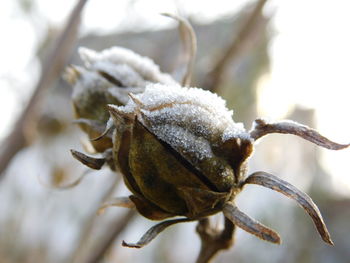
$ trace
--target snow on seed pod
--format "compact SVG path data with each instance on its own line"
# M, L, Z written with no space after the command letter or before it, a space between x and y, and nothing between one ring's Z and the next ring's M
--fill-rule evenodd
M126 184L133 194L130 198L132 204L141 214L150 219L159 220L175 216L184 216L184 218L164 221L154 226L136 243L122 243L126 246L139 248L149 243L159 233L169 226L178 223L201 219L221 211L229 222L266 241L279 244L281 239L277 233L246 215L236 207L234 200L237 194L248 184L257 184L279 192L299 203L311 217L322 239L329 244L333 244L320 212L310 197L285 181L265 172L256 172L246 177L247 160L253 151L253 145L256 140L270 133L294 134L325 148L336 150L347 148L349 144L337 144L327 139L311 128L292 121L270 122L260 119L255 120L252 130L246 131L241 123L233 122L232 111L227 110L224 100L210 92L195 88L188 88L172 85L149 84L143 93L130 94L131 100L124 106L108 105L109 110L115 125L113 140L113 153L115 164L123 174ZM120 205L117 198L114 205ZM125 207L125 198L121 204Z
M99 137L92 142L97 152L103 153L101 158L94 158L73 150L72 155L85 165L93 169L99 169L107 162L111 170L120 170L126 185L133 194L129 197L115 198L102 206L102 210L109 206L136 207L140 214L152 220L161 220L176 216L182 216L182 218L166 220L148 230L137 243L122 242L124 246L140 248L148 244L162 231L173 224L198 220L203 223L205 218L221 211L225 218L225 229L232 234L235 225L264 240L279 244L281 239L277 233L248 216L238 209L235 204L235 196L249 184L255 184L272 189L294 200L309 214L321 237L327 244L333 244L320 212L310 197L292 185L271 174L261 171L255 172L247 176L247 161L253 151L253 144L263 136L273 133L293 134L327 149L338 150L346 148L350 144L339 144L331 141L307 126L291 121L270 122L258 118L250 131L245 130L242 124L234 122L232 118L233 112L228 110L223 99L213 93L196 88L182 87L168 75L160 72L158 66L148 59L123 48L116 47L100 52L80 48L80 54L85 63L85 68L74 66L67 69L66 78L74 87L73 102L78 122L90 138ZM192 49L186 76L182 82L184 86L189 85L195 49ZM181 18L175 18L185 25L193 38L192 30ZM227 236L228 243L232 242L232 236Z
M136 206L141 207L142 200L152 204L170 215L182 215L192 218L214 213L221 209L222 205L235 194L232 190L243 175L245 161L252 152L252 141L241 123L235 123L232 119L232 111L228 111L225 105L225 101L213 93L195 88L185 88L175 85L150 84L142 94L130 95L132 99L124 106L109 105L109 110L115 123L116 131L114 137L114 154L116 161L116 166L120 167L125 177L126 184L139 200ZM139 208L141 213L145 209Z
M98 137L104 130L105 124L110 117L106 108L106 104L125 105L129 99L128 94L131 92L135 94L143 92L147 84L152 83L175 84L175 80L172 79L170 75L160 72L159 67L150 59L139 55L130 50L120 47L114 47L98 52L85 48L79 48L80 56L85 63L85 67L75 66L70 66L66 69L65 78L73 87L72 101L77 120L76 121L91 139ZM106 136L99 141L92 141L93 146L97 152L102 152L112 147L112 142L110 136Z
M338 150L346 148L350 144L339 144L331 141L307 126L291 121L270 122L258 118L250 131L246 131L241 123L234 122L232 118L233 113L226 108L225 101L213 93L196 88L186 88L178 85L148 84L143 93L129 94L130 99L126 105L120 106L111 104L107 106L113 122L112 149L108 158L92 158L73 150L73 155L84 164L94 169L98 169L106 162L112 162L111 168L116 168L122 173L126 185L133 194L127 198L116 198L101 207L104 209L112 205L135 208L145 217L155 220L161 220L176 216L183 216L183 218L167 220L155 225L136 243L123 243L124 246L140 248L148 244L162 231L173 224L202 219L221 211L229 222L262 239L274 243L280 243L280 238L277 233L248 216L238 209L234 202L236 196L247 184L256 184L277 191L294 200L309 214L323 240L329 244L333 244L320 212L310 197L292 185L271 174L259 171L246 176L247 161L253 150L253 144L263 136L273 133L293 134L327 149Z

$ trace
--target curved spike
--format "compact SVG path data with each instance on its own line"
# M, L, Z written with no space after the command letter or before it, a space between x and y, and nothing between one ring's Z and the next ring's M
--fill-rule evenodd
M133 248L141 248L149 243L160 233L168 227L175 224L180 223L194 221L193 219L183 218L179 219L168 220L163 222L162 222L150 228L141 238L137 243L128 243L124 241L122 243L123 246Z
M113 116L119 117L125 115L125 113L119 109L119 106L112 104L107 104L107 108L110 114Z
M101 123L101 122L89 119L84 118L80 118L72 121L73 124L83 124L88 126L94 130L94 131L102 133L105 129L105 124Z
M350 146L350 144L339 144L334 142L323 136L315 130L305 125L300 124L296 122L287 120L278 122L268 122L262 119L257 119L254 123L251 131L250 132L251 137L255 140L268 134L273 133L292 134L300 137L322 147L333 150L338 150L346 148Z
M180 36L184 47L187 60L188 60L186 66L185 70L185 74L183 77L182 82L182 86L190 86L191 82L193 69L197 50L197 42L195 33L190 23L185 19L176 15L167 13L161 13L161 15L166 16L172 18L176 20L180 23L179 28Z
M234 224L246 231L266 241L277 244L280 244L281 242L279 235L274 231L263 225L242 212L236 207L234 203L229 202L224 205L223 210L224 215L228 219Z
M97 158L91 157L82 153L78 151L72 149L70 150L72 155L72 156L83 164L89 167L90 168L97 170L100 170L104 164L105 164L106 160L105 158Z
M264 172L256 172L247 177L244 184L257 184L281 193L290 198L298 202L299 205L309 214L313 221L320 235L325 242L331 245L333 245L330 235L324 222L321 213L316 205L308 195L302 192L292 185L285 181L271 174Z
M109 118L109 120L107 122L105 129L102 134L95 138L89 139L92 141L97 141L101 139L107 135L114 127L114 123L112 118Z
M131 93L128 94L128 95L130 98L136 105L140 106L140 109L143 105L143 103L137 98L136 98L135 94Z

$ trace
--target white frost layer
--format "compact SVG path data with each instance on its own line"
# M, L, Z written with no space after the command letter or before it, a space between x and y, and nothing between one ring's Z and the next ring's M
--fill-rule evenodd
M168 86L159 84L151 84L146 87L145 92L133 96L135 101L130 100L126 106L119 108L123 111L129 113L139 110L147 120L149 127L155 134L160 136L167 142L171 141L173 136L180 133L176 127L180 127L190 132L195 136L208 138L220 136L223 141L233 138L248 138L249 136L245 130L242 123L235 123L232 118L233 112L228 110L223 99L215 94L198 88L186 88L175 85ZM173 130L169 129L172 124Z
M89 71L84 68L78 66L74 66L74 72L76 73L67 73L66 79L67 78L72 77L74 82L74 87L72 96L73 98L77 98L79 96L88 96L90 95L89 91L102 91L111 87L112 87L111 83L110 83L99 75L98 73L93 71ZM67 74L75 74L75 76L70 76Z
M172 124L166 124L159 126L153 126L152 132L156 134L158 138L166 142L179 152L185 155L190 154L191 156L195 155L198 160L202 160L204 159L213 157L213 153L211 149L211 146L207 140L202 137L195 136L195 135L186 129L176 125Z
M147 81L164 83L165 84L172 84L176 83L171 77L170 75L162 73L157 65L151 59L147 57L141 56L128 49L121 47L114 47L98 52L82 47L78 49L80 56L85 63L87 67L93 67L93 64L103 61L108 62L114 64L124 64L129 66L135 70L139 74Z
M121 83L123 87L127 87L144 86L145 84L145 80L134 70L128 65L126 64L117 64L117 65L107 61L98 61L92 65L90 69L91 69L98 72L102 72L106 73L117 80Z

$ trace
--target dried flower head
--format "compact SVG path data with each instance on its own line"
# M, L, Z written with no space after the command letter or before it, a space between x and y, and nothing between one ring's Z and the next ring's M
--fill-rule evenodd
M333 244L319 210L309 196L290 184L269 173L260 171L247 175L247 162L253 151L255 142L265 135L273 133L293 134L327 149L338 150L348 147L350 144L338 144L322 136L316 131L304 125L291 121L269 122L260 118L255 121L251 130L246 130L241 123L236 123L232 118L233 112L228 110L223 99L209 91L196 88L183 87L166 74L160 72L157 66L148 59L137 55L125 49L113 48L99 53L85 49L79 51L88 68L70 67L68 77L75 86L73 97L74 107L82 127L92 138L102 133L95 142L107 139L109 143L102 147L94 144L97 151L104 152L104 158L95 158L76 151L72 151L74 157L91 168L98 169L107 161L111 168L120 171L128 188L133 194L127 198L116 198L101 207L104 208L111 205L136 208L139 213L152 220L160 220L177 216L182 218L166 220L154 226L136 243L122 243L126 246L139 248L147 244L167 227L176 223L200 220L216 213L222 213L231 225L235 225L264 240L274 243L280 243L280 238L277 233L241 212L235 204L235 198L247 184L257 184L281 193L297 202L311 217L322 239L329 244ZM101 127L108 119L108 111L111 117L104 132Z

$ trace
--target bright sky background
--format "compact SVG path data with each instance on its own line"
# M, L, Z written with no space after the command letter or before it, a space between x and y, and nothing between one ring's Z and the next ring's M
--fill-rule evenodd
M276 35L270 49L272 64L270 74L261 79L259 90L261 97L259 104L260 115L272 118L282 118L290 110L290 106L296 103L316 110L319 131L334 140L345 143L350 141L350 124L349 120L350 110L350 50L350 36L349 32L350 18L350 2L345 0L271 1L265 11L275 13L274 24ZM0 43L0 116L0 139L10 131L15 114L20 112L21 108L35 85L40 70L39 65L34 59L34 52L48 25L40 24L40 17L45 17L53 24L59 25L67 15L75 2L70 0L54 1L36 0L36 17L24 17L16 6L16 1L6 0L1 2L0 15L0 32L3 37ZM181 7L180 13L190 14L208 22L216 17L225 15L249 2L241 0L234 1L220 0L212 1L186 0L150 0L146 1L108 0L89 0L84 16L82 32L92 31L105 32L119 28L139 30L135 24L154 29L169 26L173 22L158 15L162 12L176 12L177 6ZM347 162L350 160L350 149L340 152L324 151L325 164L340 184L339 191L349 194L350 186L350 174ZM127 15L128 20L123 19Z

